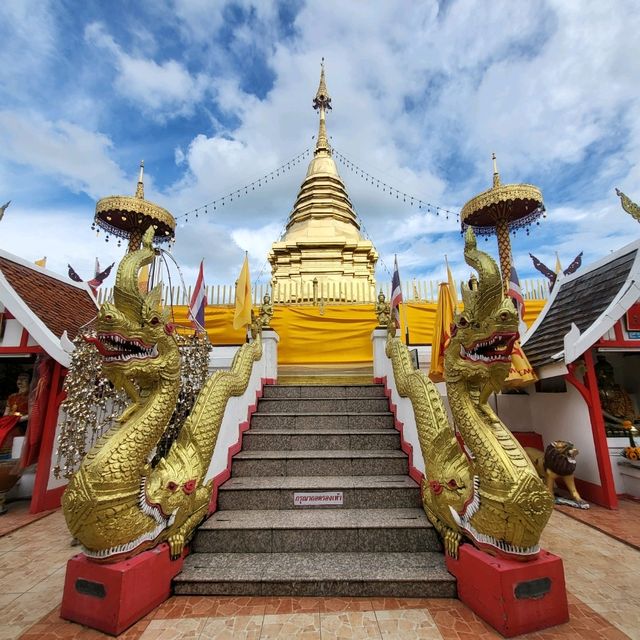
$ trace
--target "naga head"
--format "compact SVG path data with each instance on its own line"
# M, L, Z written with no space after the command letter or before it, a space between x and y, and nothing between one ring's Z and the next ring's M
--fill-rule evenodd
M176 440L172 445L168 455L160 460L156 466L149 473L144 481L145 485L140 495L140 507L148 514L158 518L164 518L167 523L179 526L193 513L198 488L202 486L202 480L205 472L198 449L193 442L182 443Z
M180 358L177 343L173 334L174 329L162 307L160 284L147 294L142 294L139 289L138 274L141 268L151 263L155 254L152 244L154 228L150 227L144 235L141 249L125 255L118 267L113 303L105 302L99 312L96 327L96 335L88 340L93 342L102 356L104 374L118 386L123 386L123 380L135 380L142 388L161 379L176 379L179 375Z
M503 297L502 282L497 265L489 255L478 250L475 236L472 229L468 228L465 235L465 249L464 253L466 262L478 272L478 279L472 278L469 285L463 285L462 295L465 309L455 316L449 344L445 352L445 378L449 381L466 380L479 387L484 387L488 384L495 389L499 389L509 371L513 346L518 336L518 317L511 299Z

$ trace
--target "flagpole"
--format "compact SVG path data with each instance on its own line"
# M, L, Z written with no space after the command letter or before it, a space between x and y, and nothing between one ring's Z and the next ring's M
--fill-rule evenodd
M402 304L403 308L403 312L405 325L405 329L406 345L410 346L409 331L406 308L406 302L403 300Z

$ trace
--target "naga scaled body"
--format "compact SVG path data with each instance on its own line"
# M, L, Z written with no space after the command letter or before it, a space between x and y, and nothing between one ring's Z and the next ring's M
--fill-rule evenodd
M473 232L469 228L465 240L465 260L478 271L479 278L463 288L464 311L456 315L451 338L445 352L445 378L449 403L454 422L451 426L437 389L424 373L413 369L408 351L399 339L390 334L387 343L387 354L391 359L399 394L412 399L418 435L426 469L422 490L424 508L429 518L442 536L448 553L455 557L463 535L480 548L494 554L520 560L534 559L539 552L539 539L553 509L553 499L544 486L521 446L489 406L488 399L492 392L498 392L509 371L511 351L517 336L518 317L511 300L503 296L500 276L496 263L486 254L478 250Z
M125 256L119 265L114 292L114 304L103 303L97 321L97 334L93 341L103 357L103 371L116 387L124 389L132 401L114 426L100 438L72 478L63 496L63 511L70 531L80 542L86 555L95 560L111 562L131 556L165 541L169 543L172 557L179 556L198 523L206 516L212 487L205 479L228 399L245 392L254 362L262 356L261 337L240 349L229 372L215 372L204 384L192 410L166 455L152 468L153 455L175 409L180 387L180 354L174 330L162 308L159 286L144 296L138 291L138 270L153 260L154 252L151 243L154 231L151 227L145 235L142 248Z

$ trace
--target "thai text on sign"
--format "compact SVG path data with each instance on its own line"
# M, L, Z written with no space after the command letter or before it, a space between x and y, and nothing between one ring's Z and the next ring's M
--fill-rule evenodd
M343 506L343 492L310 492L308 493L294 493L294 506Z

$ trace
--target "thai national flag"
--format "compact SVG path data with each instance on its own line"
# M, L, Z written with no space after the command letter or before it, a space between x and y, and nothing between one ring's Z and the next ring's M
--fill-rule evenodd
M192 324L197 328L204 329L205 306L208 304L206 296L206 290L204 281L203 262L202 260L201 262L195 287L191 299L189 307L189 314L192 319Z
M397 260L397 255L394 260L394 272L392 278L391 308L396 327L400 328L400 319L399 306L403 301Z
M510 275L509 287L508 290L507 295L513 299L519 316L519 331L522 338L527 330L527 326L524 321L525 305L516 270L512 261Z

